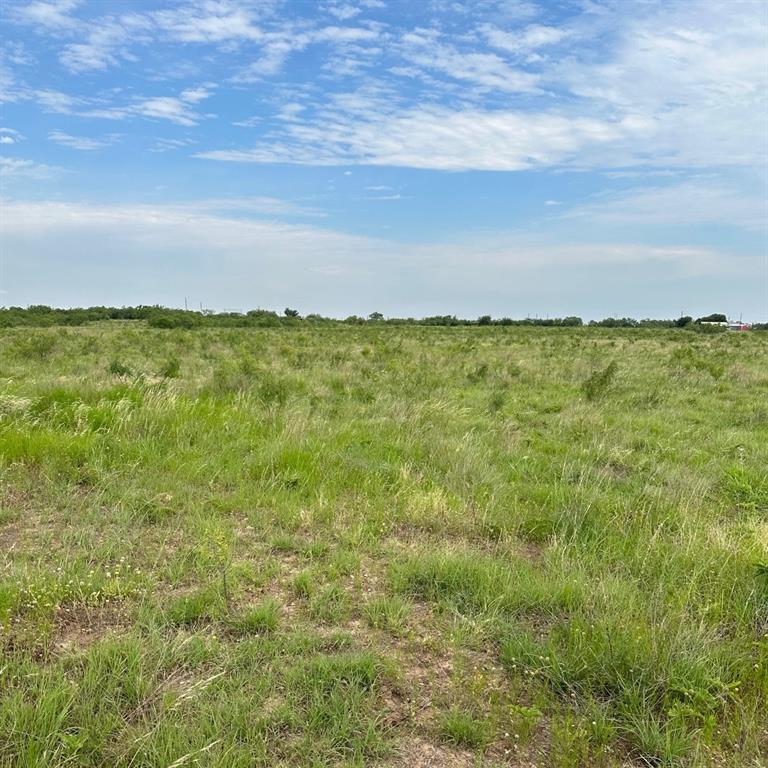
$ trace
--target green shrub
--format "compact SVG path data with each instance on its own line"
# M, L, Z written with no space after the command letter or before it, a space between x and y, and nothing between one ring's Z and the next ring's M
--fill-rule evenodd
M56 337L50 332L41 331L25 336L19 336L14 339L12 348L16 356L23 360L44 360L50 357L57 345Z
M593 371L582 384L582 390L588 401L593 401L604 397L614 380L618 371L618 367L615 361L611 361L605 368Z
M161 367L158 373L162 378L178 378L180 374L180 362L177 358L173 357L167 360Z
M128 376L132 375L132 369L128 366L124 364L117 360L112 360L108 367L108 371L111 375L120 376Z
M478 718L469 713L460 710L454 709L443 716L440 725L440 732L443 740L460 747L479 748L483 747L489 742L491 735L491 726L487 720Z

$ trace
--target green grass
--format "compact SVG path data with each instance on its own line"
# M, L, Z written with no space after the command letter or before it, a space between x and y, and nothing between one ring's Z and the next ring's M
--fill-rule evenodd
M271 598L267 598L258 605L247 608L238 615L230 619L229 625L233 631L244 634L270 633L277 630L280 620L281 611L279 602Z
M762 766L768 756L768 337L760 334L693 334L674 330L511 327L303 326L263 329L155 329L138 322L44 329L3 329L0 343L0 767L117 766L402 766L426 754L455 764L567 766Z
M407 627L410 611L408 604L397 596L388 597L384 596L369 600L363 607L363 614L371 627L387 631L396 635L402 634Z
M490 739L490 731L488 723L484 720L475 717L471 714L455 710L445 714L442 719L440 730L442 738L446 741L457 746L473 748L483 748Z

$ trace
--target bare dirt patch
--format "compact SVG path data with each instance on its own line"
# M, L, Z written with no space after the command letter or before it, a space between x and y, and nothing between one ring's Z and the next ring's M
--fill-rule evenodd
M124 633L130 625L124 606L117 603L107 603L96 606L63 606L56 613L53 623L53 630L49 647L56 653L85 650L96 642L110 635Z
M455 750L442 746L435 745L417 734L403 740L397 748L396 755L392 760L384 764L393 768L468 768L476 764L476 758L472 752Z

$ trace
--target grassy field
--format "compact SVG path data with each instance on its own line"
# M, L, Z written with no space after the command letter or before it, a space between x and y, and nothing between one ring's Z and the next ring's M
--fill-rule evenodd
M0 347L0 765L137 767L365 766L765 766L768 759L768 333L699 335L684 331L507 328L327 327L262 330L154 330L137 323L96 324L78 329L3 330Z

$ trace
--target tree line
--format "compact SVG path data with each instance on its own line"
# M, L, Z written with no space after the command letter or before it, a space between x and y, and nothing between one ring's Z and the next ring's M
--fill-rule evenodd
M353 315L342 320L324 317L318 314L301 315L297 309L286 308L282 314L270 310L256 309L244 313L185 310L158 306L113 307L99 306L83 308L57 308L44 305L0 308L0 327L28 326L39 327L62 326L77 326L100 321L144 321L154 328L243 327L280 327L301 324L364 324L440 326L516 326L571 327L591 326L611 328L684 328L706 332L716 332L723 327L709 324L727 321L725 315L717 313L695 319L685 316L675 319L638 319L627 317L612 317L584 322L578 315L559 318L533 318L515 319L508 317L494 318L490 315L483 315L475 319L460 318L454 315L439 315L420 318L385 317L381 312L373 312L365 317ZM752 326L754 330L768 330L768 323L759 323Z

